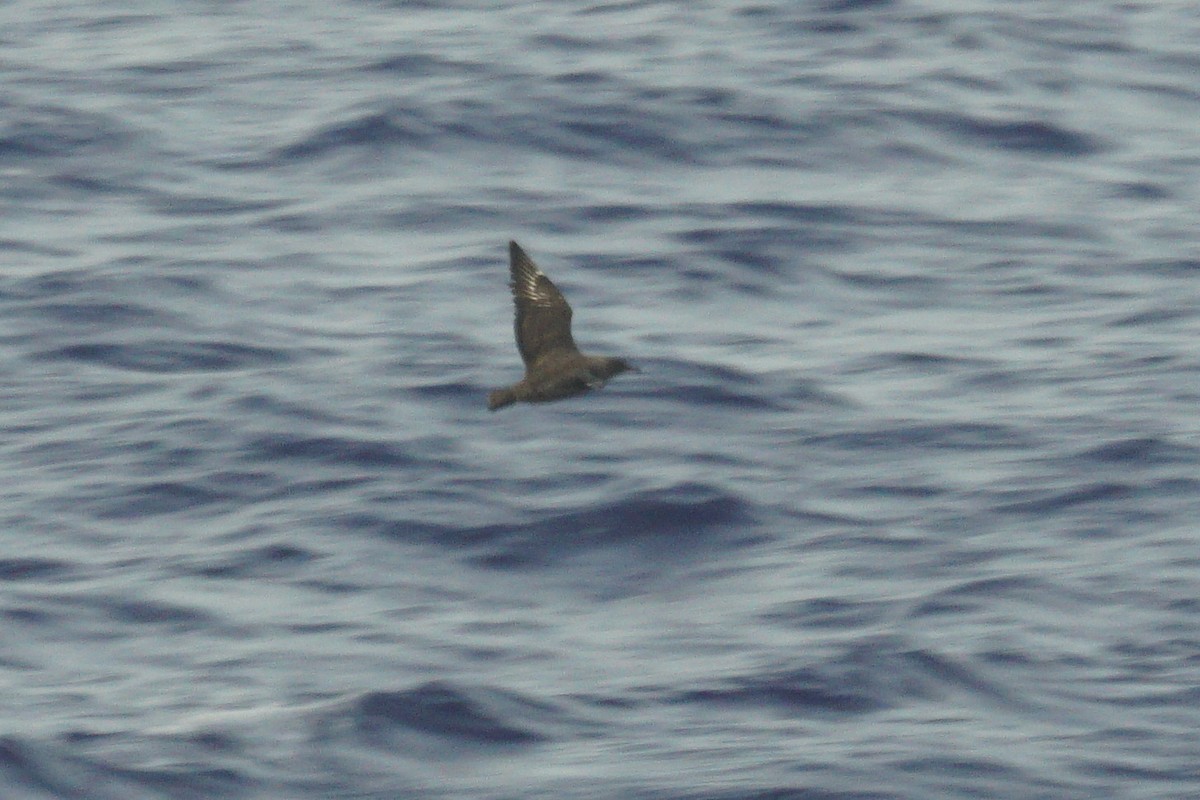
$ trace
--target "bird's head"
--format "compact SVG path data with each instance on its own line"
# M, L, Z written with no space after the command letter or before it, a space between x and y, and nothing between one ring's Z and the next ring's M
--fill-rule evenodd
M603 378L607 379L625 372L640 372L642 371L624 359L612 357L608 358L604 358L602 364Z

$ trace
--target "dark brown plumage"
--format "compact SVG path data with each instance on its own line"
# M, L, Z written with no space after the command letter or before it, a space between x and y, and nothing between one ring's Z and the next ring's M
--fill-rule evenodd
M577 349L571 333L572 310L562 294L514 240L509 242L511 283L515 306L515 330L517 345L526 369L524 378L512 386L490 392L487 406L493 411L516 402L547 402L571 397L601 386L611 377L634 368L621 358L587 356Z

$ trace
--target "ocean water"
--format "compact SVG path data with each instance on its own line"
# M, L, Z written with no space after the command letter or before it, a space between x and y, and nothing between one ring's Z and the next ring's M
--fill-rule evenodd
M20 0L0 5L0 791L4 800L198 798L401 798L711 800L1174 799L1200 796L1200 14L1192 3L703 0L110 2ZM519 378L506 262L508 239L519 241L575 305L575 337L587 351L626 356L643 370L580 399L487 412L486 391Z

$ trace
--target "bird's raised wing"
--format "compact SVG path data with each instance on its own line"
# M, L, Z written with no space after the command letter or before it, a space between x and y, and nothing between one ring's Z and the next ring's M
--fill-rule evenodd
M526 367L531 367L548 353L565 349L570 352L578 352L571 334L572 310L562 294L515 241L510 241L510 254L511 284L515 306L515 330L517 345Z

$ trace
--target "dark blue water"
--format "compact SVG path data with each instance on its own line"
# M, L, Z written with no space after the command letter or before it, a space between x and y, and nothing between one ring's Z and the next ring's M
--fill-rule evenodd
M1200 64L1200 13L1186 3L719 2L482 2L49 3L28 1L0 7L0 797L8 798L632 798L636 800L784 800L1189 798L1200 795ZM519 378L506 260L508 238L518 239L575 304L576 339L589 351L627 356L644 370L567 403L485 411L486 391Z

